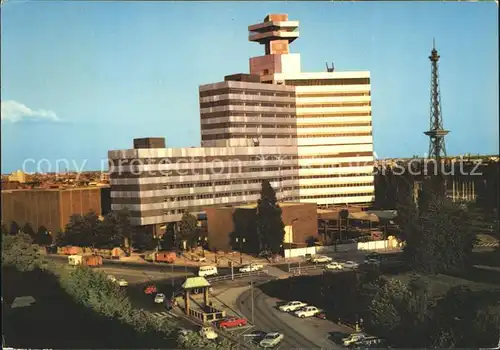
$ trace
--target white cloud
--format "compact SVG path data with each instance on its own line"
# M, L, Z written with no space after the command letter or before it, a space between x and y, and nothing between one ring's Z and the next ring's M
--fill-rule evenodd
M55 112L49 110L37 109L39 110L34 110L21 103L11 100L6 101L1 101L1 121L8 121L13 123L18 122L22 120L43 120L56 122L61 120L57 116Z

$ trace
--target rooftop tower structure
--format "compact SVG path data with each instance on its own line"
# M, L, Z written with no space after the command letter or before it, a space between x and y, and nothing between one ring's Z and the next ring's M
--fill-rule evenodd
M300 72L300 54L290 54L289 44L299 37L299 21L290 21L287 14L270 14L264 18L263 22L249 26L249 41L265 45L265 56L262 56L250 58L250 74L260 75L262 82L271 82L270 75L277 73L287 73Z

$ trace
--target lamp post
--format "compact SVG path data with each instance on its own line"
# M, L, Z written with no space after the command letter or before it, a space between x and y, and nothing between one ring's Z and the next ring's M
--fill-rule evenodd
M236 238L236 243L240 242L240 265L244 264L243 263L242 251L243 247L243 243L247 242L245 238L237 237Z
M251 321L253 325L255 325L254 316L254 287L253 289L254 282L252 281L250 282L249 282L251 289Z
M293 220L292 218L291 225L291 235L289 236L292 236L288 238L290 238L290 242L288 243L293 243L293 238L294 224L297 220L298 222L298 218L294 218Z

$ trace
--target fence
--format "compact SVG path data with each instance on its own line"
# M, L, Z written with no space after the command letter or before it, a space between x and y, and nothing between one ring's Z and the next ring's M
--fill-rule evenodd
M303 248L285 249L284 254L286 258L305 256L307 254L313 255L322 253L323 254L339 252L344 252L362 250L371 250L386 249L395 248L398 243L394 238L389 240L383 240L364 242L353 243L345 244L341 244L326 246L318 246Z
M288 271L294 275L300 274L303 271L315 270L320 269L324 269L327 264L317 264L313 265L309 265L294 267L290 267Z
M261 270L257 271L247 272L241 273L231 274L209 278L206 280L210 283L211 283L228 280L233 280L239 278L249 277L254 276L260 276L267 275L267 270Z

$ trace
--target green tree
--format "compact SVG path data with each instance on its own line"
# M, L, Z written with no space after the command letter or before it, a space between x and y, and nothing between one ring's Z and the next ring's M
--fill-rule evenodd
M2 266L11 266L20 271L31 271L42 265L43 261L40 252L40 247L32 244L32 240L30 236L24 233L21 233L17 235L8 235L2 238Z
M402 239L405 243L404 252L405 259L415 270L426 273L453 272L463 271L469 265L475 238L470 223L472 219L471 214L456 204L445 198L435 195L431 192L425 207L420 210L418 216L412 214L410 205L400 208L400 221L402 232Z
M261 251L268 250L275 254L277 254L281 252L283 242L285 233L284 226L282 219L282 211L277 202L276 193L267 179L262 182L261 196L257 206L257 213L256 217L257 221L257 229Z
M96 245L103 248L111 248L119 246L121 247L128 248L130 244L131 237L133 236L133 231L134 229L130 222L130 215L128 210L125 208L119 211L115 211L108 213L98 225L98 235L96 238Z
M193 215L189 213L184 213L181 219L179 226L179 234L178 238L182 241L186 241L189 248L195 247L199 236L198 222L197 218Z
M33 228L32 227L29 223L26 223L21 230L24 233L28 235L35 241L36 235Z
M48 230L45 226L40 226L37 231L34 238L34 243L42 246L46 246L51 244L52 242L52 238Z
M65 228L65 233L63 239L64 244L86 247L94 246L99 243L100 225L101 224L98 216L95 212L90 211L83 216L79 215L72 215L70 218L68 223Z
M403 346L418 347L424 347L429 344L430 339L429 332L429 322L431 315L428 288L416 275L408 285L407 285L396 279L390 279L382 286L370 305L371 316L369 320L368 328L375 331L375 333L389 340L391 344L397 347Z

